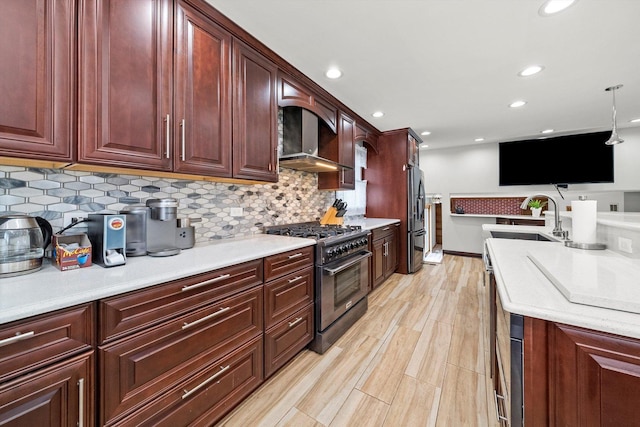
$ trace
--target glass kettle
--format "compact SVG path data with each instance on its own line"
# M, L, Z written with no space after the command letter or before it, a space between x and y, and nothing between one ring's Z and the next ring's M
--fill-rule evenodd
M45 249L51 241L52 229L48 221L40 217L33 217L26 215L5 215L0 217L0 277L7 277L34 272L41 268Z

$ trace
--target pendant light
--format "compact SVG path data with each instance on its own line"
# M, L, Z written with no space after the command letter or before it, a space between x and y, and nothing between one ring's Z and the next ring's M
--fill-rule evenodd
M612 133L609 139L604 143L607 145L612 145L619 144L625 141L619 137L617 133L616 118L615 92L616 90L621 88L623 85L619 84L619 85L612 86L605 89L605 91L611 91L613 96L613 100L612 129Z

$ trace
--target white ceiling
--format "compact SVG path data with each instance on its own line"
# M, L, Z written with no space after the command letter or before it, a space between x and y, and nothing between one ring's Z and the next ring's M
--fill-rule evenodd
M482 137L491 142L537 137L543 129L553 128L558 135L611 129L612 95L603 89L618 84L624 85L616 94L617 118L620 136L624 139L624 128L639 125L628 121L640 117L640 0L578 0L573 6L554 16L542 17L537 13L544 0L207 0L210 4L250 33L381 131L409 127L420 133L427 130L433 133L423 138L429 149L476 144L473 139ZM544 65L544 72L527 78L519 77L517 73L530 64ZM330 65L338 65L345 74L338 80L327 79L323 74ZM507 105L519 99L527 100L527 104L518 110ZM370 117L377 109L386 113L381 119Z

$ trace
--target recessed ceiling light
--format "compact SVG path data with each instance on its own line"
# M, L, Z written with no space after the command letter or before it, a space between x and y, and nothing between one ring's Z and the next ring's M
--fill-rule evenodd
M526 103L526 101L520 100L516 101L515 101L510 104L509 107L514 108L518 108L524 106Z
M484 141L484 138L480 138L482 137L478 138L475 138L474 141L476 142L480 142Z
M542 134L546 134L554 132L554 129L546 129L541 131Z
M372 113L372 116L376 118L379 118L384 116L384 113L380 111L379 111Z
M326 76L327 77L331 79L336 79L342 76L342 74L341 70L336 67L332 67L327 70L325 74Z
M539 8L539 15L545 17L550 16L565 10L578 0L548 0Z
M429 131L425 131L421 132L421 135L423 136L427 136L431 134L431 132Z
M631 123L636 123L640 122L640 118L638 118L630 120Z
M527 77L536 74L540 72L544 69L544 67L539 65L533 65L524 69L520 72L517 74L522 77Z

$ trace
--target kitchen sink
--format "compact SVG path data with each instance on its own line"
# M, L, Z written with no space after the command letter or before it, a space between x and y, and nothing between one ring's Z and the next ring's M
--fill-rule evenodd
M554 242L554 240L543 235L538 233L511 232L503 231L490 231L491 237L496 238L514 239L529 240L543 241Z

